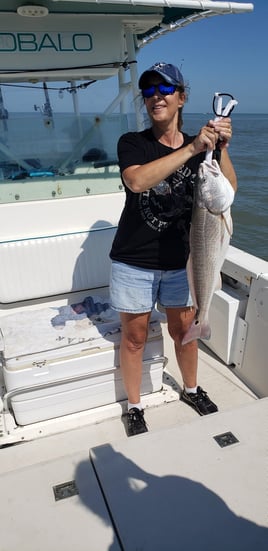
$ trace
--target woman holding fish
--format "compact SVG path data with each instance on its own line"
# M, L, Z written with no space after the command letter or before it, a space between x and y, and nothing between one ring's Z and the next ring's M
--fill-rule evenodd
M177 361L185 384L180 398L191 406L202 416L217 411L217 407L197 383L198 348L196 339L182 345L182 340L193 322L195 315L186 272L186 265L189 254L189 236L193 203L193 192L200 164L204 161L207 149L214 150L220 142L219 160L221 171L236 190L236 175L227 151L227 146L232 134L230 118L224 118L215 122L211 121L192 137L182 132L182 111L186 98L185 86L182 75L176 66L164 63L156 63L140 76L139 86L152 126L141 132L131 132L122 136L118 143L118 155L122 179L126 193L126 200L111 251L112 266L110 291L112 307L120 313L122 328L120 352L120 362L128 399L128 412L127 419L129 436L147 431L140 399L143 352L148 332L148 325L152 311L157 301L165 309L169 333L174 342Z

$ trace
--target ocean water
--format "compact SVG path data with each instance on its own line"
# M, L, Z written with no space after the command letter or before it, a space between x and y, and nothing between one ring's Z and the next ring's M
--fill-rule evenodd
M268 261L268 162L267 158L268 146L268 115L254 114L238 114L232 113L233 137L229 147L229 153L235 168L238 179L238 188L232 208L232 214L234 229L231 244L249 253ZM199 115L184 113L184 131L190 133L194 133L213 115L205 114Z
M267 159L268 145L268 114L238 114L234 112L232 116L233 126L233 137L230 144L229 150L238 178L238 188L232 208L232 213L234 229L231 244L245 251L268 261L268 163ZM36 153L37 142L41 144L45 136L37 135L37 131L42 132L51 132L51 128L47 130L44 124L40 124L40 114L18 113L10 115L9 126L15 116L16 120L16 135L19 136L20 127L25 138L25 125L18 122L18 118L27 118L27 131L34 137L33 149ZM183 130L190 134L196 134L201 126L215 115L207 113L201 114L192 114L185 112L183 117L184 121ZM65 135L65 140L70 140L70 136L65 129L70 126L70 117L73 124L71 133L73 136L75 126L74 121L74 114L68 113L60 113L56 121L61 133ZM109 129L109 140L113 142L115 152L117 139L111 140L111 129ZM88 115L83 114L86 124ZM23 145L23 140L20 140L20 149ZM96 136L92 137L95 145ZM68 141L68 148L72 145Z

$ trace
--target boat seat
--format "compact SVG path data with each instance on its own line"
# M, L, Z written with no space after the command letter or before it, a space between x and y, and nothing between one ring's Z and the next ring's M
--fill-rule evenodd
M6 391L4 399L5 411L12 411L17 424L25 425L91 409L127 399L119 366L120 316L111 309L107 296L110 276L110 261L109 254L116 227L106 221L86 231L15 240L0 243L0 261L3 268L0 272L0 299L2 303L0 325L1 342L0 347L4 382ZM144 351L144 364L141 394L161 391L164 362L163 341L159 312L154 312L151 319L148 341Z
M44 236L11 240L0 243L0 303L9 304L19 301L24 301L108 286L109 284L110 264L109 253L116 230L115 226L104 223L102 227L92 227L88 231L64 233L50 236Z

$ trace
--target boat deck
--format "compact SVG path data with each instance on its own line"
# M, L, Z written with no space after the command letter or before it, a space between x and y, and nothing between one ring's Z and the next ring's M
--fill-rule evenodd
M268 398L259 399L238 379L236 375L201 344L199 352L199 382L217 402L220 412L206 417L199 417L190 407L178 400L181 381L175 362L170 339L165 336L166 350L169 361L165 369L163 392L143 398L149 432L132 438L127 438L122 418L123 403L99 408L99 416L81 417L81 426L75 430L70 422L70 430L1 450L1 493L3 508L1 527L1 548L6 551L48 551L67 550L116 551L171 551L196 548L196 538L200 538L199 549L223 551L227 546L237 551L250 551L257 543L260 550L267 549L268 537L267 497L268 493L267 478L268 451L267 446L268 422ZM239 441L227 446L230 436L224 436L222 448L213 437L230 432Z

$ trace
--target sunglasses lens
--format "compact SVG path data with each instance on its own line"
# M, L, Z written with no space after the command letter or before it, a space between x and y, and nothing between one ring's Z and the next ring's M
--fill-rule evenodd
M142 94L144 98L149 98L153 96L155 92L156 87L153 84L151 87L144 89L142 89Z
M170 95L174 94L176 90L176 86L172 85L160 84L158 85L158 89L162 96L163 95Z
M142 94L143 98L152 98L155 93L156 89L158 90L161 95L165 96L174 94L176 90L176 86L172 85L169 85L161 83L157 85L153 85L148 88L144 89L142 89Z

